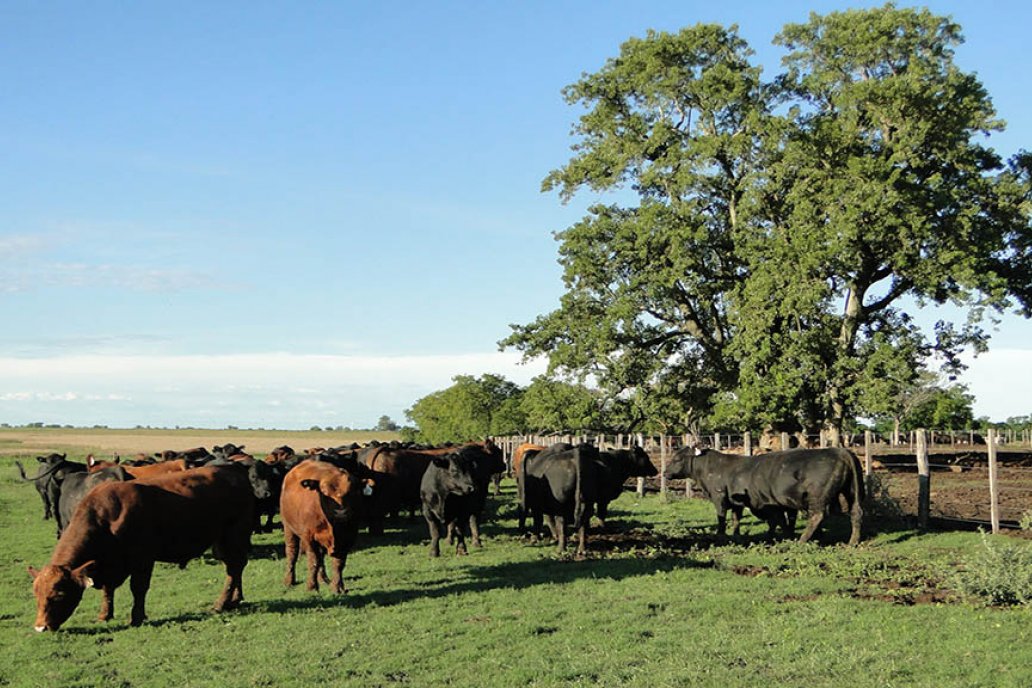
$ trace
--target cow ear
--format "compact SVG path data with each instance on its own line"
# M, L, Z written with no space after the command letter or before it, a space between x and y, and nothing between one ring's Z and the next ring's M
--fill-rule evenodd
M89 454L86 458L86 462L88 467L92 467L96 465L96 460L93 454Z
M300 486L306 489L318 491L319 487L319 481L312 479L304 479L300 481Z
M694 447L694 452L695 456L700 456L703 452L702 448L698 446Z
M432 461L435 466L442 468L448 468L449 462L447 458L441 457L433 457Z
M91 576L93 573L96 566L96 560L92 560L71 571L72 577L84 588L94 587L94 582Z
M32 566L30 564L27 568L29 575L34 580L36 579L40 572Z

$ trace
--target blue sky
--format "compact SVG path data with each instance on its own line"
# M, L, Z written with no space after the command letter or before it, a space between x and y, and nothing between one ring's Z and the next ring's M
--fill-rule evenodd
M597 70L628 37L702 22L737 23L768 77L778 71L781 52L769 41L786 22L805 21L807 14L873 3L674 2L93 3L9 2L0 6L0 71L5 97L0 113L1 184L0 216L0 421L305 428L313 424L368 426L384 413L402 421L405 407L459 375L498 372L524 385L543 365L516 366L517 355L495 351L510 323L522 323L554 308L562 291L552 233L574 223L594 198L588 193L566 206L538 189L544 175L567 160L576 110L564 104L559 91L585 72ZM1032 7L1016 2L936 2L929 8L958 20L967 39L955 58L963 69L977 72L1009 127L990 141L1005 156L1032 144L1032 58L1026 47ZM1021 393L1032 384L1032 326L1009 317L965 378L978 398L976 411L999 419L1032 411Z

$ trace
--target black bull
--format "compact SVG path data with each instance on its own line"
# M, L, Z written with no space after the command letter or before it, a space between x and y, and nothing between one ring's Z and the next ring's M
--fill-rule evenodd
M796 511L807 511L809 515L807 525L799 541L808 542L820 525L827 511L841 506L843 512L849 512L852 528L849 543L856 544L860 538L864 489L859 462L854 454L842 448L800 449L770 453L754 457L724 454L710 449L700 451L692 447L686 447L675 454L666 472L667 478L691 478L714 504L718 518L718 534L723 535L727 510L732 510L735 533L742 510L748 507L772 527L783 522L784 514Z

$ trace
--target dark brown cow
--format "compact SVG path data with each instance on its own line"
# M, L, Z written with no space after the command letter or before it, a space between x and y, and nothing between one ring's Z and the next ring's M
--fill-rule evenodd
M254 498L245 472L229 467L207 467L136 481L103 483L87 493L57 545L50 561L41 571L29 568L37 601L36 631L57 630L70 616L78 605L86 587L96 586L104 593L99 619L105 621L114 617L114 591L129 577L134 600L130 623L138 627L145 619L145 600L156 560L184 565L213 546L215 555L226 564L227 581L215 605L216 612L237 606L243 598L241 576L247 562Z
M280 516L283 524L287 564L284 585L296 585L295 570L299 547L307 553L308 567L307 589L318 590L318 579L328 582L335 593L346 593L342 577L347 556L357 537L362 506L363 480L327 462L307 460L294 467L284 478L280 502ZM328 552L333 562L333 579L328 580L323 558Z

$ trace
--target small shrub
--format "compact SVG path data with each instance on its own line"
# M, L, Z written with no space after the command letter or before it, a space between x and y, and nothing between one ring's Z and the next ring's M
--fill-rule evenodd
M1021 530L1024 531L1032 531L1032 508L1022 513L1018 523Z
M981 600L990 605L1015 605L1032 603L1032 547L989 538L983 531L982 536L982 548L965 560L957 574L957 586L964 594Z

